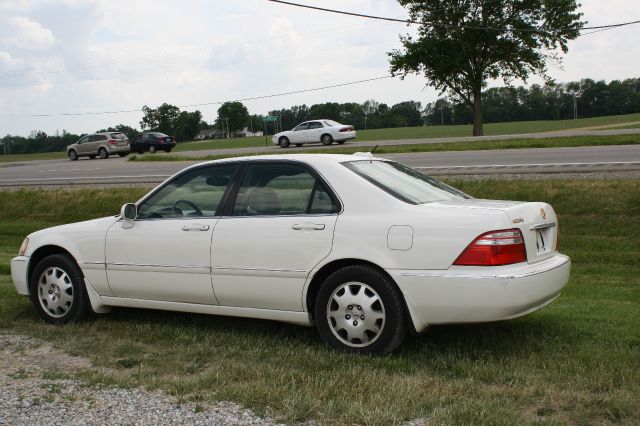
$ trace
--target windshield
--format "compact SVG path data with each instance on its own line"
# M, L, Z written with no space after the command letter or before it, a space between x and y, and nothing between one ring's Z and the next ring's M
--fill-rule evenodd
M373 160L364 160L342 163L349 169L400 200L413 204L420 204L430 202L471 198L467 194L403 165L394 162Z

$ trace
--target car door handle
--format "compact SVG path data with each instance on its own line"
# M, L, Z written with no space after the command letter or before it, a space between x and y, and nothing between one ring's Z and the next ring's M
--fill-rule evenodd
M210 226L208 225L197 224L193 224L191 225L183 225L182 228L183 231L205 231L209 230Z
M294 224L291 229L298 230L324 230L325 228L325 224Z

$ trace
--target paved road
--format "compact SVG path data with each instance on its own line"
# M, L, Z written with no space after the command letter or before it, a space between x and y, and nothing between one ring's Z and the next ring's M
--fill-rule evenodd
M629 170L640 171L640 145L623 145L568 148L548 148L447 152L396 154L387 154L383 157L396 160L430 174L442 175L451 174L524 173L546 173L600 171L624 171ZM92 160L84 159L74 162L67 160L54 160L11 163L0 168L0 186L61 185L80 185L98 183L157 183L193 162L132 162L116 157L105 160Z

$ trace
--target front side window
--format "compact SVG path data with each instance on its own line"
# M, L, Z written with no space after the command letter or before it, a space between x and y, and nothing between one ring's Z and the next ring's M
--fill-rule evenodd
M331 197L324 184L312 174L304 166L289 164L260 164L250 166L238 192L232 214L239 216L278 215L328 214L337 212L337 202Z
M105 140L107 139L106 135L92 135L89 137L89 141L92 142L100 141Z
M138 206L138 219L151 219L197 217L212 217L219 216L218 209L225 193L238 167L237 165L223 165L219 166L199 168L181 175L169 183Z
M308 123L302 123L293 129L294 131L298 131L305 130L308 128Z
M87 143L89 139L88 136L85 136L83 137L76 143L81 144Z
M389 161L363 160L342 163L349 169L395 197L412 204L419 204L440 201L470 198L467 194L401 164Z

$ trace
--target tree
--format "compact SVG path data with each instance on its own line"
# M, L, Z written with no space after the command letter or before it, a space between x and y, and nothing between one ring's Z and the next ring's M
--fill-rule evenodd
M220 128L226 128L231 131L240 130L247 126L249 119L249 114L248 109L240 102L235 101L231 102L226 102L221 105L217 112L219 114L215 124Z
M140 123L141 128L144 130L156 131L171 135L174 134L174 126L180 112L179 108L173 105L163 103L160 107L153 109L145 105L142 109L144 113L143 119Z
M473 136L483 135L482 91L488 79L501 78L507 83L516 78L524 80L533 73L545 76L547 59L559 60L558 49L566 54L568 41L576 38L583 24L580 19L582 14L576 11L579 5L573 0L399 0L400 4L409 10L410 21L419 22L418 34L415 39L410 35L400 37L404 50L394 50L389 53L391 73L422 73L433 86L458 98L473 111Z
M186 141L193 140L198 133L200 132L201 128L202 115L200 111L197 110L193 112L182 111L178 115L174 124L174 135L178 141Z

